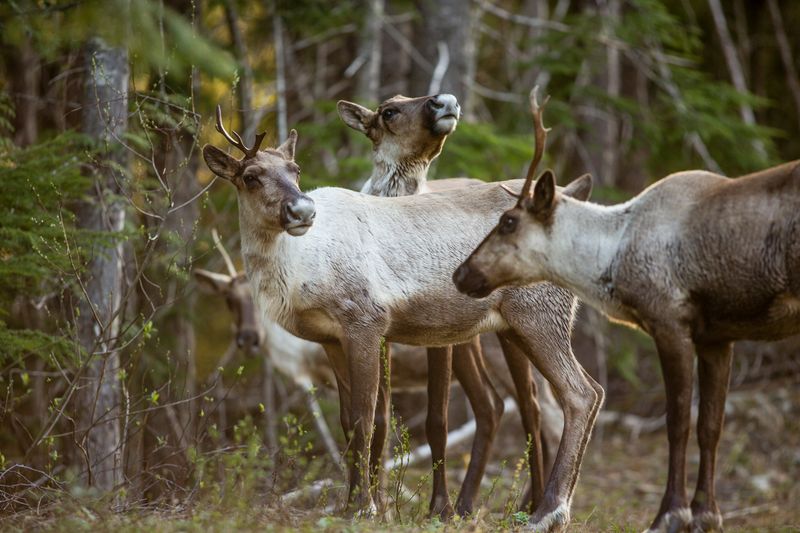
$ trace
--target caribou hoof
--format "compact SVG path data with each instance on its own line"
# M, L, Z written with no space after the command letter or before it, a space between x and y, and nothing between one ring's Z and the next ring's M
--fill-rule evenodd
M570 520L570 511L568 503L562 503L554 510L542 515L538 512L530 519L527 530L539 533L554 533L566 530Z
M680 508L668 512L661 516L657 523L652 525L645 533L684 533L689 531L692 524L692 514L690 508Z
M446 496L435 496L431 501L429 513L429 518L437 517L444 522L450 521L455 515L454 509L448 497Z
M374 501L371 498L368 502L362 505L355 506L349 506L345 512L343 517L355 520L374 518L377 514L378 509Z
M702 533L714 531L723 532L723 521L721 513L712 511L706 511L699 513L693 513L692 518L692 533Z

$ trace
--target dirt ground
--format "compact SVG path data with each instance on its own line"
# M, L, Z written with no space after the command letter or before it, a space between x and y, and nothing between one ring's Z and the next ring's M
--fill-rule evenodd
M90 503L73 493L62 504L0 520L0 531L166 531L371 531L491 531L520 528L525 518L514 513L525 476L515 478L515 472L525 472L520 463L517 414L505 415L499 438L482 486L478 516L446 524L426 518L429 473L423 464L405 473L402 481L412 490L421 489L415 501L405 501L388 521L353 521L336 518L334 511L344 495L344 482L338 475L326 496L280 503L274 493L257 491L240 500L227 498L186 504L179 502L166 507L131 509L122 513L106 512L107 504ZM720 446L717 474L718 502L724 515L726 532L800 532L800 383L767 383L732 392L727 407L727 423ZM666 478L667 440L664 426L637 434L635 425L600 424L588 448L573 502L571 532L636 532L645 530L658 507ZM468 449L450 451L451 489L454 501L468 456ZM693 435L688 460L690 498L698 462L698 452ZM390 472L389 493L392 487Z

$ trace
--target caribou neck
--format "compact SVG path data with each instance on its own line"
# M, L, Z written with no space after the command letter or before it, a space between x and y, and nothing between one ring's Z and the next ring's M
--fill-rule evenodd
M627 204L605 206L563 198L558 207L551 231L551 243L545 267L548 279L570 290L587 303L594 305L613 316L618 305L614 298L614 271L630 216Z
M246 223L240 215L241 248L246 272L249 279L254 300L261 309L261 313L266 315L271 319L281 323L290 312L289 296L286 280L291 267L288 263L292 259L291 248L291 240L300 237L292 237L282 231L262 228Z
M417 194L426 182L430 161L418 159L396 160L387 157L375 152L373 159L373 170L371 175L360 192L377 196L388 196L393 197Z

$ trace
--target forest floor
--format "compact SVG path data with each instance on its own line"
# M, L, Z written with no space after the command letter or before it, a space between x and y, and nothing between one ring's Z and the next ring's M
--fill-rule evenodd
M163 507L158 510L134 510L115 514L99 511L97 505L70 503L36 513L29 512L0 520L0 530L7 531L161 531L246 531L251 530L350 531L489 531L518 528L524 519L513 512L521 481L513 479L521 461L513 457L490 462L482 490L482 510L477 517L448 524L425 518L426 493L414 502L403 504L393 520L385 521L350 521L332 517L324 501L276 505L261 505L246 501L221 503L205 502L188 506ZM720 448L717 476L718 501L724 515L726 532L769 532L800 531L800 383L778 385L771 383L733 393L728 404L728 419ZM658 507L666 477L667 443L665 427L639 436L627 428L607 425L596 431L589 446L573 502L571 532L631 532L645 530ZM406 487L427 489L427 471L408 470L403 479ZM458 487L461 459L469 457L465 449L451 452L452 487ZM693 436L688 459L689 487L693 487L698 460L697 448ZM495 450L513 450L517 445L512 431L505 431ZM330 491L328 501L333 502L342 496L343 486L339 480ZM516 416L504 418L504 426L517 424Z

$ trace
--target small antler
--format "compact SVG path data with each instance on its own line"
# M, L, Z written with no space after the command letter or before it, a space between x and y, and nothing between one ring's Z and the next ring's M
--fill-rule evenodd
M265 136L266 131L256 135L254 144L252 148L247 147L240 136L236 131L232 131L232 137L223 126L221 106L217 104L216 113L216 130L224 136L229 143L244 153L247 158L251 158L256 155Z
M534 124L535 146L534 156L529 167L524 185L520 194L520 198L524 198L530 196L534 175L537 167L543 156L547 133L550 129L543 126L542 115L543 109L549 99L549 95L540 106L537 101L538 85L533 88L530 94L530 101Z
M238 274L234 264L231 258L224 247L222 243L219 235L215 227L212 230L212 237L215 245L222 256L229 274L232 278L236 278Z

